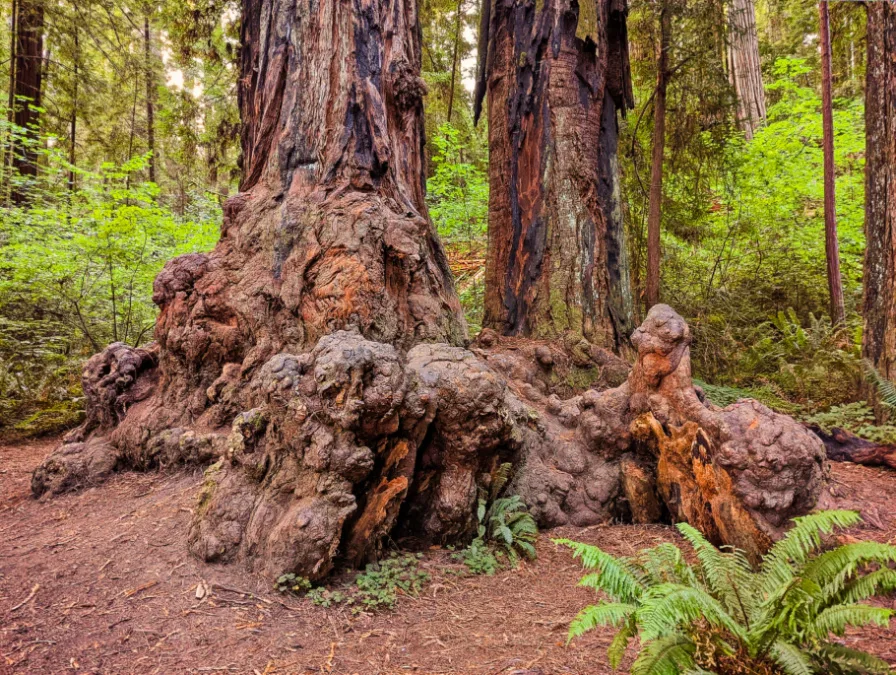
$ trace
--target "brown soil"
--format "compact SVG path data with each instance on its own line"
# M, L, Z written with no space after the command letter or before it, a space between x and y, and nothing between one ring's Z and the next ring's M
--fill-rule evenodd
M421 564L434 578L420 598L403 598L394 612L355 617L346 608L326 609L272 591L269 584L234 567L202 564L187 554L185 537L201 472L119 474L103 485L41 503L30 498L29 475L57 441L53 439L0 447L0 673L318 673L467 673L532 675L553 673L610 674L604 653L611 633L596 633L565 646L567 621L594 596L575 585L581 571L568 552L551 544L550 536L568 536L597 544L614 553L628 553L676 537L672 529L664 526L597 526L585 529L565 528L540 536L538 561L489 577L461 577L447 550L430 550ZM862 509L868 522L854 536L896 543L896 511L891 507L896 473L848 464L835 464L833 488L843 506ZM860 631L845 638L850 646L865 648L896 664L896 625L890 629ZM200 601L195 590L200 583L212 591ZM882 602L896 608L893 598Z

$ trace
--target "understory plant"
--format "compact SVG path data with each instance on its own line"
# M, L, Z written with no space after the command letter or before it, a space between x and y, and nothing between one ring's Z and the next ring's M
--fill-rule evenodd
M473 574L494 574L501 566L499 558L506 555L512 567L517 564L521 556L534 560L537 555L535 547L538 531L536 523L522 499L517 495L499 497L509 480L513 465L504 462L492 475L489 491L480 493L477 509L477 535L468 547L454 555L455 559L461 560Z
M595 546L563 539L554 542L570 547L589 572L581 579L580 585L604 592L610 600L583 609L569 626L570 641L601 625L618 629L607 652L612 666L617 669L632 638L639 637L639 652L631 669L632 675L807 675L820 674L853 675L891 672L886 662L865 652L849 648L830 638L843 635L848 627L887 626L894 610L861 603L865 599L896 589L896 546L873 542L856 542L823 551L823 536L861 521L853 511L826 511L794 519L793 528L770 550L755 569L740 550L714 547L690 524L676 526L695 552L696 562L689 563L678 546L666 542L630 557L615 557Z
M342 589L312 588L309 580L290 574L285 574L278 579L277 586L281 592L305 593L313 604L324 607L342 605L350 607L355 613L393 609L401 595L417 596L429 579L429 574L419 568L419 561L423 554L400 554L393 552L389 557L366 566L365 570L357 574L352 584Z

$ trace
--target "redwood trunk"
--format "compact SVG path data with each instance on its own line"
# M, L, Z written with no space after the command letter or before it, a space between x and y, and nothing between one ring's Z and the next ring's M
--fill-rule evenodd
M820 41L822 72L823 155L824 171L824 210L827 274L829 290L831 319L835 324L842 323L845 319L845 313L839 255L839 247L836 222L835 201L835 181L832 100L830 25L827 0L822 0L819 4L820 28Z
M626 6L621 0L603 0L581 3L570 0L547 0L539 4L521 0L495 0L484 3L480 52L480 79L477 95L477 113L486 94L488 102L490 161L489 245L487 258L484 325L507 335L553 337L569 331L583 335L593 343L614 347L625 341L631 329L632 305L627 254L623 236L616 158L618 132L616 112L631 106L626 29Z
M44 13L43 4L38 0L19 0L15 5L15 52L13 56L14 76L13 86L14 104L13 122L28 135L38 133L39 113L36 109L41 106ZM28 143L23 140L12 144L12 167L20 176L33 177L37 175L37 149L35 143ZM21 190L13 189L13 201L20 202L25 200L27 194Z
M896 379L896 242L896 6L889 2L867 3L867 46L868 52L866 76L866 170L865 223L866 246L864 269L864 312L863 355L888 379Z
M654 124L652 138L652 154L648 212L646 302L648 309L660 301L661 228L665 139L666 94L669 74L668 69L668 56L671 25L671 14L664 0L661 0L660 15L660 38L657 55L657 82L654 94Z
M762 77L755 14L754 0L732 0L729 10L729 37L730 77L737 96L738 123L748 140L752 138L757 129L766 121L766 105Z
M82 379L87 404L86 419L34 472L31 491L39 497L97 483L119 469L209 462L188 535L189 551L207 561L238 561L273 578L287 572L319 580L340 560L355 565L371 558L387 535L433 542L467 542L477 530L477 503L502 463L514 463L513 487L543 525L593 525L617 517L656 519L666 509L703 527L713 538L758 552L779 533L787 518L815 507L824 474L822 443L793 421L750 402L715 411L699 402L690 380L687 324L668 307L658 306L635 335L639 361L621 387L569 397L569 381L585 368L623 376L616 357L578 340L573 349L499 337L486 329L472 350L462 349L463 325L440 246L424 211L422 177L422 92L416 10L411 0L322 0L312 5L281 0L247 0L244 10L239 98L243 119L244 177L241 194L227 202L221 239L213 253L184 255L167 264L153 286L160 310L155 343L142 349L115 343L87 361ZM655 437L641 432L652 418ZM667 448L666 429L675 436L674 448ZM771 458L757 468L755 457Z

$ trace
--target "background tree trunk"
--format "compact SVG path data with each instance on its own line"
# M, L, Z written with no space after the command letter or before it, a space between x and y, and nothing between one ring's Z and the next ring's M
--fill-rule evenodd
M738 123L748 140L752 138L756 130L766 121L766 107L755 18L755 8L753 0L732 0L728 10L730 70L729 74L737 96Z
M15 26L14 80L13 84L14 100L14 124L30 132L37 130L39 122L39 113L35 108L41 107L41 91L43 56L44 9L41 0L18 0L15 6L16 13ZM21 141L13 144L11 162L13 169L21 175L33 177L37 175L37 148L33 145ZM13 201L20 202L26 200L26 194L20 190L12 190Z
M567 0L550 0L534 4L520 0L495 0L483 6L480 46L480 80L476 95L478 116L484 96L488 95L490 163L489 244L487 257L484 325L508 335L555 336L573 330L595 343L613 348L626 340L632 326L632 305L627 252L624 244L616 162L617 130L616 111L632 106L628 63L625 2L618 0L578 3Z
M664 0L659 0L660 22L660 38L657 55L657 82L654 94L654 123L652 139L652 153L647 234L647 255L646 304L648 309L660 301L661 229L663 189L663 171L665 143L666 92L669 74L668 57L671 27L671 11Z
M156 82L152 59L151 35L149 17L148 15L144 17L144 62L146 97L147 146L150 153L148 172L149 182L156 182L156 160L154 126L154 106Z
M827 272L831 311L831 318L834 323L844 323L845 313L839 255L839 245L837 233L835 202L835 180L833 134L830 25L827 0L821 0L819 4L821 61L822 65L822 104L823 126L824 180L824 208Z
M867 3L867 58L865 106L866 134L866 162L865 225L866 245L864 265L864 310L863 355L888 379L896 379L896 272L896 6L889 2Z

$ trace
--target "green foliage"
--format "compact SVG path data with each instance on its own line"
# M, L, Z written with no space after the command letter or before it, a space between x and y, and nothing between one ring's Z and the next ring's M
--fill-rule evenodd
M476 537L468 547L456 553L452 554L452 558L463 563L471 574L492 576L503 567L498 558L498 553L493 550L482 538Z
M814 410L855 400L860 394L862 379L859 325L854 318L847 326L834 326L826 316L818 317L810 313L803 322L792 308L749 327L735 328L726 320L721 319L716 323L695 321L693 326L696 333L694 349L704 363L713 362L714 385L729 388L724 391L708 384L707 395L718 404L713 395L728 402L735 389L749 391L751 396L782 412L794 413L803 408Z
M883 444L891 444L896 443L896 426L890 425L876 425L874 411L864 402L857 402L837 406L833 406L826 411L805 417L803 421L817 426L829 434L836 428L844 429L870 441Z
M696 563L690 564L676 545L665 543L631 557L615 557L594 546L563 539L554 542L570 547L588 572L579 584L607 594L609 600L583 609L569 626L570 641L601 625L618 629L608 653L611 665L617 669L632 638L639 637L640 647L631 675L676 675L686 673L813 675L832 672L847 675L890 672L888 664L873 656L837 645L829 635L841 636L849 626L887 626L895 611L860 603L878 594L896 590L896 546L871 542L858 542L822 551L822 536L860 522L858 514L848 511L827 511L795 519L792 529L774 546L755 570L741 551L733 549L719 550L687 523L676 526L696 554Z
M177 215L161 203L159 187L137 180L147 161L139 157L120 167L105 164L97 174L79 170L78 188L67 190L68 162L45 138L41 149L44 168L37 180L29 179L27 204L9 205L0 212L0 402L12 415L0 421L0 429L14 427L23 434L46 433L77 421L80 395L80 367L85 358L115 340L137 345L149 339L157 311L151 300L153 279L167 260L183 253L208 250L217 239L220 208L215 200L193 201L193 213L198 219Z
M351 586L342 589L332 590L320 587L307 590L306 596L316 605L324 607L339 605L351 607L353 612L392 610L401 595L416 597L430 579L429 574L419 568L419 561L423 554L402 554L392 553L389 557L376 563L368 564L363 572L358 573Z
M276 582L276 589L282 593L291 593L296 594L307 593L312 589L312 585L309 579L305 577L297 576L293 573L287 573L280 576Z
M511 479L512 463L503 463L492 473L489 491L481 493L477 507L477 535L467 548L453 555L454 559L464 562L471 573L493 575L501 566L500 557L506 555L510 564L516 566L521 556L534 560L537 555L535 547L538 532L537 525L521 498L517 495L501 497L502 492Z
M435 150L432 158L433 172L427 183L427 198L430 214L441 237L447 241L464 240L471 246L474 239L484 237L488 220L488 199L489 189L487 175L483 170L464 157L470 152L461 144L459 131L449 123L439 126L438 133L430 140Z

